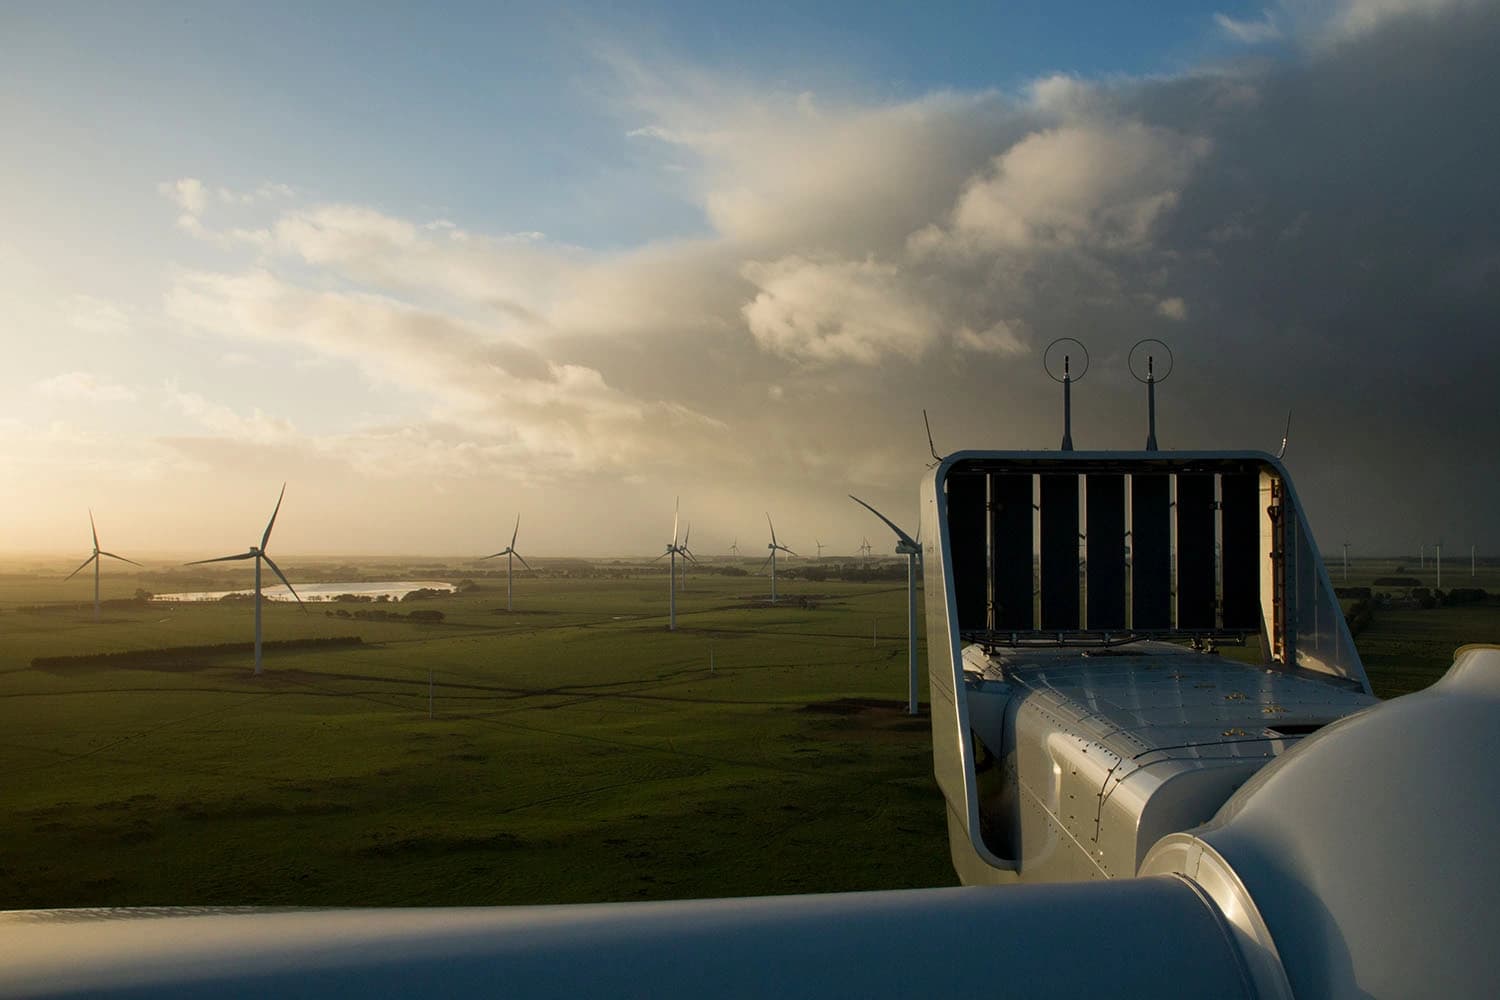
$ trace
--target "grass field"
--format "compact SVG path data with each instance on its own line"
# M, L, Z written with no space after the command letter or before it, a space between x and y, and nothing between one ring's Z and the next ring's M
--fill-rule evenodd
M784 604L764 607L765 579L696 574L678 604L680 632L665 631L666 579L637 567L631 579L543 576L516 580L516 612L505 612L504 578L480 580L481 589L410 606L443 610L441 625L329 618L326 606L267 605L266 639L359 635L356 648L268 651L264 677L252 678L249 653L208 653L123 669L84 662L32 669L31 658L246 641L252 635L248 604L113 605L93 624L90 582L16 571L0 578L0 907L140 904L459 904L567 902L952 885L942 802L932 778L928 721L906 717L905 587L902 583L784 582ZM1500 641L1500 605L1381 612L1358 641L1378 693L1388 697L1432 682L1464 641ZM105 599L193 587L183 573L106 574ZM412 578L428 568L396 564L359 567L367 578ZM294 581L320 569L286 566Z
M787 583L777 608L755 606L766 580L695 575L679 601L679 633L665 632L665 580L518 579L515 614L505 613L503 579L462 596L419 604L445 611L442 625L354 621L268 604L267 639L358 634L365 645L331 652L268 652L265 677L252 678L249 654L207 656L166 669L29 668L31 657L210 643L250 638L251 607L222 604L106 608L104 623L92 624L92 608L22 612L16 608L67 598L56 581L21 575L0 579L0 773L6 774L0 824L0 907L133 903L382 904L507 903L681 897L950 884L942 803L932 782L927 721L905 716L904 585ZM119 575L106 599L162 582Z

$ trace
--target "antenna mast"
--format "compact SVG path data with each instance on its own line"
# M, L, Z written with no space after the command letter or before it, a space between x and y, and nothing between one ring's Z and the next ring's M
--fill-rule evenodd
M1044 367L1051 378L1063 385L1064 412L1064 428L1061 446L1061 451L1073 451L1071 431L1071 389L1074 382L1082 380L1089 367L1089 354L1083 344L1074 338L1059 338L1051 343L1044 354ZM1071 372L1071 362L1074 354L1082 354L1083 366L1076 376ZM1061 376L1055 373L1056 357L1061 354Z
M1167 380L1173 370L1173 357L1169 347L1163 341L1153 338L1148 338L1137 342L1131 349L1129 362L1132 375L1148 387L1148 433L1145 447L1147 451L1159 451L1156 433L1156 385ZM1155 370L1155 349L1149 345L1155 345L1166 354L1167 367L1165 372L1158 377ZM1144 378L1139 371L1137 357L1144 353Z

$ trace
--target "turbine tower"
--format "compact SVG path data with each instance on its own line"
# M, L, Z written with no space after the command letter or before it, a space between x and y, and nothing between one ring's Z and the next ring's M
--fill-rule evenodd
M774 525L768 512L767 518L770 529L771 539L767 547L771 551L768 560L771 572L771 595L770 600L773 605L777 600L776 583L776 571L777 551L783 551L791 555L797 555L794 551L787 547L778 543L774 530Z
M100 556L107 556L134 565L141 566L137 562L100 549L94 520L90 508L89 515L93 540L93 554L87 559L65 579L64 583L74 577L92 562L94 566L94 620L97 624L101 619L100 586Z
M265 551L286 487L285 482L264 532L259 546L251 546L246 553L190 562L185 565L193 565L217 562L253 559L255 563L254 634L254 674L259 677L262 672L262 622L261 561L265 562L291 593L306 614L306 608L287 578Z
M696 561L688 549L685 536L680 544L678 538L678 526L680 510L680 498L674 507L674 520L673 535L664 552L652 562L665 558L669 558L669 631L675 631L675 597L677 588L675 566L676 560L679 555L683 556L686 565L687 560Z
M481 561L502 556L507 556L507 613L512 611L512 598L513 594L512 579L513 561L518 558L529 571L535 571L515 549L515 543L518 535L520 515L518 514L511 543L504 550L485 557Z
M888 526L897 536L896 554L906 555L908 562L908 627L909 649L909 684L908 715L916 715L918 711L917 676L917 642L916 629L917 615L915 582L916 566L921 554L920 541L908 535L893 522L867 503L855 496L849 495L851 499L870 511Z

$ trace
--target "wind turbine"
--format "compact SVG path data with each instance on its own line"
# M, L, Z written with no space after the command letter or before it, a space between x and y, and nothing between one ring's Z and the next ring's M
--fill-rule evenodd
M868 541L867 537L862 537L862 543L859 549L862 562L867 560L872 549L872 547Z
M822 556L821 554L824 547L820 540L815 540L815 544L817 549L817 559L821 560Z
M498 557L503 555L507 557L507 612L512 611L512 572L514 559L519 558L528 570L535 572L525 560L515 549L515 543L518 535L520 515L518 514L511 543L504 550L485 557L481 561Z
M739 557L739 551L737 543L737 535L729 548L731 553L733 553L735 557Z
M285 482L264 532L259 546L251 546L246 553L190 562L185 565L193 565L225 561L253 559L255 563L255 597L254 601L255 639L255 658L254 675L259 676L262 672L262 625L261 562L265 562L292 594L305 614L306 608L287 578L265 551L286 487Z
M137 562L100 549L94 520L90 508L89 515L93 540L93 554L87 559L64 580L69 580L88 566L90 562L94 563L94 620L97 624L101 619L99 556L106 556L135 565L140 566Z
M680 544L678 538L678 525L680 509L680 499L674 507L674 522L673 535L664 552L653 561L658 561L662 558L669 558L669 631L675 631L675 595L677 590L675 567L677 556L684 556L685 565L687 560L696 561L688 549L685 536Z
M771 539L767 547L770 551L768 561L771 571L771 603L775 604L777 599L776 586L776 559L778 551L784 551L791 555L797 555L794 551L787 547L778 543L774 531L774 525L768 512L767 519L770 527Z
M855 496L849 495L851 499L865 507L893 530L897 537L896 553L906 555L908 562L908 626L909 648L909 688L908 715L916 715L918 711L917 676L917 641L916 630L917 612L915 582L916 564L922 552L919 539L914 539L872 506Z

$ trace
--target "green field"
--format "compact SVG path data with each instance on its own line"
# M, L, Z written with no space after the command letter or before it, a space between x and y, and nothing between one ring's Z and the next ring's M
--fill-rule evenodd
M32 659L249 641L252 609L245 603L164 605L123 601L92 622L91 581L61 582L55 569L0 576L0 908L127 904L406 905L571 902L951 885L943 805L932 778L928 721L906 717L905 583L784 581L781 605L765 606L765 578L695 574L679 603L679 632L665 631L666 579L660 568L561 563L516 581L516 612L506 613L503 577L478 578L479 589L451 597L377 607L441 609L442 624L363 621L324 614L374 605L267 605L266 639L360 636L356 648L267 651L265 676L253 678L249 652L205 652L124 667L82 661L34 669ZM1440 677L1460 642L1500 640L1500 607L1494 604L1381 612L1358 641L1378 693L1389 697ZM107 566L105 600L151 591L243 584L243 578L161 571L132 577ZM365 579L431 578L432 562L355 566ZM347 578L352 567L285 562L292 579ZM1391 567L1360 566L1371 579Z
M265 638L360 635L362 647L319 652L268 651L265 676L253 678L249 653L205 655L148 669L83 664L32 670L31 658L249 640L252 609L245 603L113 608L95 626L90 605L54 610L17 609L91 596L91 587L28 574L0 577L0 799L0 908L100 904L473 904L687 897L950 884L943 807L931 775L927 721L906 717L905 587L897 583L785 583L783 604L764 608L765 579L694 575L679 602L679 633L665 631L666 577L640 574L634 579L518 579L515 613L505 613L504 579L481 581L484 589L410 606L443 610L442 625L355 621L270 603ZM106 600L173 582L118 574L107 577Z

